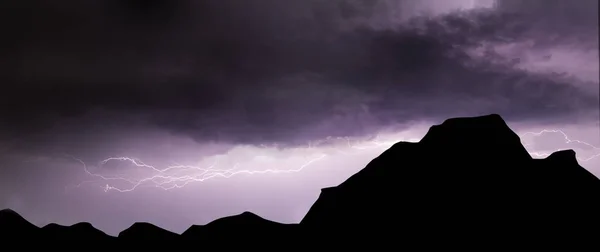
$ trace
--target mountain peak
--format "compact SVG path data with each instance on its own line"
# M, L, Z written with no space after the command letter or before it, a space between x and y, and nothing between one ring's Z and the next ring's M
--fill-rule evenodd
M245 211L239 214L222 218L221 218L207 224L206 226L218 226L229 225L232 223L245 223L248 225L261 224L265 222L272 222L265 219L260 216L249 211Z
M161 228L155 225L145 222L137 222L125 230L119 233L118 238L129 240L149 240L153 239L164 240L169 240L177 238L177 234L167 230Z
M565 149L567 150L563 150L557 151L546 157L546 159L555 160L559 162L563 162L567 163L578 164L578 161L576 157L576 153L574 150L570 149Z
M600 201L597 196L600 181L580 166L570 165L574 159L574 151L559 152L544 160L533 160L523 146L517 134L513 132L498 114L477 117L448 119L439 125L432 126L426 136L418 143L397 143L373 160L363 169L336 187L325 189L300 223L323 233L341 232L348 235L366 230L393 228L404 230L399 232L414 235L414 239L427 237L433 230L441 234L450 234L466 226L466 230L485 230L490 234L513 226L530 227L542 233L551 230L556 233L574 228L567 222L562 222L553 227L548 227L548 215L566 220L578 219L581 224L593 215L573 215L555 206L574 204L578 201L588 209L600 210ZM465 237L474 237L483 233L466 231Z
M10 225L11 224L29 224L27 225L36 226L29 222L23 217L15 211L11 209L2 209L4 210L0 210L0 221L1 223Z
M245 211L238 215L241 217L250 218L261 218L261 219L263 218L249 211Z
M26 238L37 237L39 234L39 228L33 224L28 221L23 217L15 211L11 209L4 209L0 211L0 237L5 239L9 239L21 236L28 237Z
M54 240L70 240L74 239L79 240L86 240L107 241L114 238L95 228L91 223L85 222L80 222L70 226L66 226L53 223L51 223L41 228L42 233L46 237L50 237Z
M505 159L508 157L521 160L532 159L522 144L518 135L513 131L509 127L499 114L492 114L477 117L469 117L453 118L445 120L441 125L433 125L419 143L444 156L456 156L457 153L468 153L474 157L481 158L494 158Z
M8 209L4 209L0 210L0 217L3 218L17 218L22 219L24 218L15 211L11 209L7 208Z
M228 238L232 238L238 241L253 241L255 237L269 237L274 240L281 241L288 241L293 240L297 231L297 226L279 223L265 219L258 215L248 211L246 211L240 214L218 219L205 225L194 225L183 232L182 236L186 239L195 239L202 236L204 239L213 241Z

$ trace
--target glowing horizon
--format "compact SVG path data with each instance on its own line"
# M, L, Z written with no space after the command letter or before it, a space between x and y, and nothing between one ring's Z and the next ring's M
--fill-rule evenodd
M145 187L156 187L167 190L183 187L190 183L201 182L213 178L229 178L238 174L293 173L300 172L314 163L326 158L340 159L344 156L360 154L367 151L377 155L394 144L401 141L410 142L420 142L420 137L402 137L403 132L393 134L378 134L373 139L369 140L346 137L330 137L317 141L308 143L306 147L284 148L278 148L276 144L269 146L238 145L233 147L226 153L203 158L198 164L179 164L158 168L134 157L122 156L105 158L94 167L87 165L84 161L70 155L70 157L83 165L83 169L88 175L99 179L83 181L73 187L79 187L90 184L106 183L104 188L105 192L111 191L122 192L131 192L140 186ZM584 168L587 162L600 156L600 148L587 142L571 138L560 129L544 129L537 132L524 132L519 134L523 145L533 158L544 158L555 152L568 149L577 149L577 159ZM551 150L538 151L528 142L527 137L539 137L548 134L556 134L564 139L565 147ZM113 162L122 162L129 164L129 168L137 168L137 175L111 175L102 173L103 166ZM568 145L576 143L588 147L589 151L583 151L579 148ZM126 183L130 186L121 187L114 185ZM90 167L96 171L90 171Z

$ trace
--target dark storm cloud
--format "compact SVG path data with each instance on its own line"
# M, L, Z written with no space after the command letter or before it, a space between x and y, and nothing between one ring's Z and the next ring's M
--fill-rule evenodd
M531 19L543 20L543 23L538 23L539 25L556 26L563 26L560 28L565 28L565 26L570 26L571 30L577 30L581 28L576 26L583 26L586 28L597 28L598 16L598 0L579 0L576 2L560 0L497 0L497 5L500 10L515 13L520 13L527 16Z
M531 16L483 12L459 13L433 18L422 18L403 24L395 22L386 1L277 1L273 0L243 1L3 1L0 14L3 32L2 54L9 56L1 58L3 90L0 94L4 129L13 134L29 132L61 123L62 118L92 117L90 124L107 119L92 115L99 110L118 115L110 118L129 118L134 115L145 123L202 140L215 139L248 142L297 139L337 135L363 134L384 126L418 119L446 117L466 113L498 113L515 120L565 117L575 112L598 109L598 95L587 93L574 87L569 79L553 75L528 73L513 66L519 59L509 59L489 51L484 56L475 58L464 51L486 43L508 43L531 39L549 41L538 32L532 31Z

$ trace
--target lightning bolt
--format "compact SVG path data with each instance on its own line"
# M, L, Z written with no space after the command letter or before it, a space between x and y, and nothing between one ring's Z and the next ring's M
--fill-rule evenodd
M110 176L92 172L84 161L71 155L66 156L80 163L83 167L86 174L105 182L125 182L131 186L124 188L116 187L107 183L104 187L104 191L130 192L143 185L148 184L167 190L177 188L181 188L192 182L201 182L213 178L229 178L236 175L245 174L253 175L258 174L294 173L299 172L315 163L327 158L330 154L320 151L313 154L302 163L295 168L291 169L268 169L260 170L240 169L241 164L237 162L229 169L219 169L215 168L222 156L216 156L213 164L206 167L179 164L170 166L160 169L152 165L147 164L137 158L127 157L110 157L100 161L96 168L100 169L107 164L113 162L125 162L136 168L145 169L153 175L139 179L134 179L121 175ZM310 142L304 150L313 150L325 145L329 145L334 141L344 141L348 149L362 151L378 148L388 148L396 142L394 141L381 141L378 134L374 140L360 144L353 143L352 139L348 137L329 137L321 140ZM345 155L352 155L352 153L334 146L330 146L333 151ZM256 160L264 159L268 160L274 158L264 155L256 155L251 159ZM75 187L80 187L85 184L99 182L96 180L88 180L80 183ZM291 151L303 150L302 148L297 148ZM174 173L186 173L183 175L178 175ZM261 148L268 148L268 146L262 145Z
M307 147L299 147L292 150L293 152L310 150L314 152L309 157L305 157L303 162L296 165L291 169L267 169L261 170L241 169L242 163L236 162L230 169L217 169L220 160L228 158L227 155L215 156L213 163L205 167L199 166L175 164L164 168L158 168L133 157L110 157L99 162L97 168L101 170L107 163L118 162L124 162L135 168L142 169L153 174L136 180L124 175L107 176L100 173L92 172L84 161L72 156L67 156L81 164L86 174L97 179L85 181L75 186L78 187L90 183L105 182L104 191L130 192L143 185L154 186L166 190L181 188L193 182L200 182L214 178L229 178L236 175L245 174L251 175L262 174L297 173L333 155L330 151L348 156L354 155L360 152L379 149L384 150L390 147L397 142L402 141L417 142L419 138L405 139L397 137L382 141L379 133L373 140L360 141L347 137L328 137L320 140L309 142ZM521 138L528 136L539 137L546 134L561 134L565 144L580 144L588 147L598 153L585 158L578 158L579 161L585 162L600 156L600 148L586 142L569 138L567 134L560 130L551 130L545 129L538 132L526 132L521 134ZM527 151L533 156L540 158L548 156L553 152ZM267 155L254 155L251 160L272 160L277 159ZM119 187L108 184L111 182L118 182L130 184L126 187ZM533 145L523 141L523 145L527 147ZM269 146L261 145L262 150L269 148ZM341 140L344 143L340 146L345 148L338 147Z
M535 137L539 137L545 134L551 134L549 133L560 134L563 138L565 144L579 144L585 146L589 148L593 151L597 153L587 157L583 158L577 157L578 161L582 162L586 162L591 160L600 156L600 148L594 145L587 142L570 138L566 133L561 130L553 129L544 129L538 132L526 132L521 135L521 138L530 135ZM529 154L535 157L542 158L546 157L557 151L563 150L565 149L555 149L555 150L547 152L530 151ZM525 142L522 144L526 147L531 146L534 144Z

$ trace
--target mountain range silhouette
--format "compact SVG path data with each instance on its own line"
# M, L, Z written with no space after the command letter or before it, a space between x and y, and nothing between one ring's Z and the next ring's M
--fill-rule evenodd
M95 241L102 246L110 246L124 243L135 244L164 241L170 244L219 244L214 248L241 247L248 248L288 248L292 245L318 248L326 244L335 248L348 247L360 244L400 247L437 248L460 247L487 248L491 246L531 246L535 248L566 244L578 245L600 243L600 219L600 180L578 164L574 150L558 151L543 159L532 159L518 137L498 114L484 116L447 119L442 124L432 126L422 140L416 143L398 142L370 162L366 167L337 186L322 189L320 196L299 224L283 224L271 221L249 212L219 219L205 225L194 225L180 235L147 223L136 223L114 238L96 229L90 223L79 223L72 226L48 225L40 228L30 223L14 211L7 209L0 211L0 237L7 243L22 241L53 241L60 247L60 241L75 240Z

